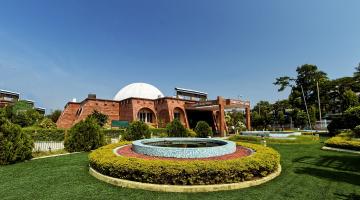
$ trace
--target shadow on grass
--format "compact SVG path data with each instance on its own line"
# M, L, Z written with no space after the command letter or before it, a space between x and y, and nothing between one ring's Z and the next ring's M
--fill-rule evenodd
M329 170L324 169L307 167L302 167L304 168L299 168L294 170L295 173L300 174L304 174L309 175L323 179L325 179L336 182L342 182L360 186L360 175L359 175L352 173L344 172Z
M336 195L338 199L347 200L360 200L360 195L358 194L353 193L349 194L341 194L335 193L335 197Z
M315 157L311 156L306 156L298 158L292 160L294 163L298 163L322 167L345 171L358 172L360 171L360 156L355 155L353 156L346 155L340 156L331 156L328 155L324 156Z

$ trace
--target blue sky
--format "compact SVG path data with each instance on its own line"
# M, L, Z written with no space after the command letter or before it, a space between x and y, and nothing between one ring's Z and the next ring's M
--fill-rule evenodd
M139 0L117 1L67 0L12 0L4 1L0 0L0 88L20 92L22 97L35 100L37 105L51 109L62 108L71 98L84 99L89 92L96 93L99 98L112 98L121 87L133 82L145 82L155 85L167 96L173 96L175 86L205 91L213 98L219 95L232 98L242 95L244 99L250 99L254 105L259 100L275 101L287 97L289 91L278 93L273 83L276 77L295 74L296 67L306 63L315 64L332 78L351 75L360 61L360 1L356 0L305 0L299 1L277 0L254 0L250 1L230 0Z

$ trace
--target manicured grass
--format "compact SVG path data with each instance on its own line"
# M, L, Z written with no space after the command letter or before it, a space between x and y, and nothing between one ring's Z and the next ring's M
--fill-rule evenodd
M162 193L122 188L115 187L99 181L88 174L88 163L87 154L83 153L51 158L30 161L13 165L0 167L0 189L1 199L150 199L165 199L169 200L184 199L264 199L350 199L360 199L360 156L351 154L325 151L319 150L324 144L316 143L314 144L276 144L270 145L280 152L282 159L282 163L283 171L280 177L266 184L246 189L232 191L209 193L186 194Z

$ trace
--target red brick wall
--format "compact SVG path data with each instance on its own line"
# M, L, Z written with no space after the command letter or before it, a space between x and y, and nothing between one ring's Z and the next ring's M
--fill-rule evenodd
M61 114L59 118L56 123L58 128L70 128L73 124L76 119L76 113L77 111L80 107L80 103L73 103L69 102L65 107L63 112Z
M70 128L75 124L84 119L89 115L95 110L96 110L108 116L109 118L108 124L109 123L113 120L119 120L119 109L120 105L119 102L110 100L90 99L85 99L83 102L79 103L68 103L57 122L57 126L60 128Z

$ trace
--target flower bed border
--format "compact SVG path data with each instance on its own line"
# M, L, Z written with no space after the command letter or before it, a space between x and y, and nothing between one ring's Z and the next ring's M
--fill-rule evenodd
M117 144L108 145L96 150L89 154L90 167L105 175L117 178L133 181L153 184L172 185L203 185L228 184L254 180L263 178L276 171L280 161L280 154L273 149L259 145L247 143L236 143L238 145L255 150L256 152L249 156L225 160L199 161L201 160L178 161L158 160L151 160L118 156L112 152L116 147L131 143L129 142L122 142Z
M102 174L90 167L89 172L93 177L97 178L97 179L116 186L135 189L140 189L152 191L163 192L193 193L208 192L223 191L241 189L259 185L265 183L278 177L281 173L281 165L279 165L276 171L272 173L265 177L258 179L254 180L228 184L206 185L182 186L184 185L172 185L154 184L131 181L123 179L115 178L108 176Z

